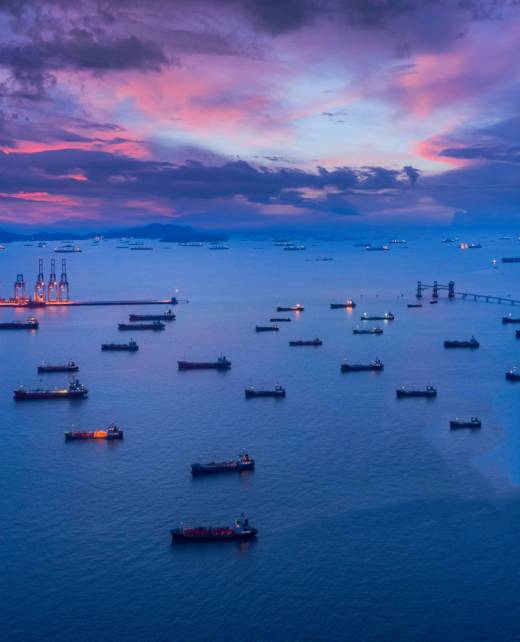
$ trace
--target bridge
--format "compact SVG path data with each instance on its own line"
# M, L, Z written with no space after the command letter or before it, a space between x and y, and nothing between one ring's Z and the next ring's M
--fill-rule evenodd
M470 299L476 301L494 302L495 303L509 305L520 305L520 300L514 299L507 297L486 294L482 294L456 291L454 281L450 281L447 285L439 284L436 280L432 284L428 284L418 281L417 283L416 298L421 299L423 296L423 291L430 289L432 290L431 299L439 299L439 291L448 291L448 299L453 299L458 296L464 299Z

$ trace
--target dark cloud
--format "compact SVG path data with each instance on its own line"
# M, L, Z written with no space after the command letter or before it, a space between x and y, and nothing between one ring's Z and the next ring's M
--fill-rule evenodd
M0 154L0 192L10 195L20 192L40 192L86 199L102 199L107 202L140 198L165 199L173 204L182 199L205 200L243 198L246 202L260 206L289 205L299 209L326 212L332 215L355 215L359 212L348 200L351 195L362 193L376 194L379 190L401 190L406 173L377 167L365 167L358 170L342 167L330 171L320 167L316 173L289 168L270 169L255 167L243 161L226 162L218 166L194 162L179 164L138 160L116 154L69 149L28 154L24 153ZM70 176L82 172L88 180L78 182Z

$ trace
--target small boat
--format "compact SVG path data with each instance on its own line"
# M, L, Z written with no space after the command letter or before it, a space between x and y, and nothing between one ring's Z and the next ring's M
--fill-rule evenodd
M159 314L129 314L129 321L133 322L138 321L168 321L175 320L176 316L169 308L165 313Z
M204 464L196 463L191 465L191 471L194 476L220 473L227 472L238 472L255 470L255 461L246 453L245 453L232 460L221 462L211 462Z
M331 303L330 305L330 309L352 309L356 307L356 304L352 299L348 299L345 303Z
M520 381L520 371L517 367L513 367L510 371L506 372L505 376L506 380L511 381Z
M149 323L128 323L130 324L122 323L118 324L118 328L120 331L137 330L147 330L160 331L165 329L165 324L160 321L156 320Z
M370 334L379 335L383 334L383 329L379 327L374 327L372 328L368 328L364 329L358 328L353 329L353 334L362 335L366 335Z
M466 348L475 349L480 347L479 342L472 336L470 340L448 340L444 341L444 348Z
M274 317L269 319L271 323L284 322L291 322L292 320L291 318L279 317Z
M256 537L258 530L250 525L248 519L242 514L241 518L236 520L233 526L229 527L208 527L202 526L186 528L182 527L170 530L172 542L194 542L217 541L251 540Z
M300 312L304 311L304 306L300 304L296 304L298 305L290 306L278 306L277 309L278 312Z
M520 317L514 318L510 313L508 316L502 317L502 323L505 324L520 324Z
M289 341L289 346L322 346L322 341L318 338L316 338L312 340L299 340Z
M39 321L34 317L30 317L25 321L20 321L0 322L0 329L16 330L25 329L35 330L39 328Z
M22 386L15 390L13 394L15 400L32 400L55 399L75 399L88 397L88 389L80 383L78 379L77 380L72 381L67 388L60 389L56 388L52 389L26 389Z
M277 385L272 389L260 389L252 387L252 386L245 389L245 398L262 397L285 397L286 393L285 389L281 386Z
M80 247L76 245L72 244L65 244L60 246L59 246L54 249L54 253L81 253L82 251Z
M276 325L268 326L261 326L257 325L255 328L256 333L261 332L278 332L280 328Z
M40 248L45 248L47 247L47 243L45 242L38 242L37 247Z
M478 249L482 248L482 245L478 243L473 243L461 242L458 247L463 250L470 249Z
M482 425L481 420L476 417L472 417L468 420L455 419L450 421L450 429L468 428L475 429L480 429Z
M219 370L227 370L231 368L231 363L226 357L222 355L216 361L212 362L198 362L178 361L178 369L181 370L212 369Z
M155 248L147 246L133 245L135 246L131 246L130 249L132 251L151 251Z
M434 304L438 304L438 300L437 299L433 299L428 302L433 305Z
M420 303L410 303L406 305L408 306L406 307L411 308L421 308L424 306Z
M375 371L382 371L384 368L384 364L378 359L377 359L367 364L355 364L343 363L341 366L341 371L344 372Z
M426 389L412 389L403 387L396 390L396 395L398 398L411 397L437 397L437 390L432 386L426 386Z
M368 315L368 313L363 313L361 317L361 321L376 320L391 321L395 320L395 317L393 313L389 312L388 312L383 315Z
M37 368L38 373L44 373L67 372L75 372L79 371L79 367L74 361L70 360L65 364L57 365L51 365L43 363Z
M456 237L453 238L449 237L442 240L443 243L455 243L459 241L460 240Z
M85 432L87 431L69 431L64 433L66 441L79 440L119 440L123 439L123 431L113 424L111 424L107 429Z
M202 247L204 243L200 242L179 242L177 245L181 247Z
M390 244L406 244L407 242L406 240L402 239L392 239L387 242Z
M127 343L116 343L102 344L101 348L103 352L104 351L125 351L134 352L138 350L139 348L138 344L133 340L131 340Z

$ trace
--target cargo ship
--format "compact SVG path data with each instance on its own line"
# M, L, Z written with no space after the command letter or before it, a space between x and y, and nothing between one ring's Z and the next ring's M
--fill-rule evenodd
M178 369L181 370L212 369L219 370L227 370L231 368L231 362L224 356L220 356L217 361L211 362L200 362L178 361Z
M348 299L346 302L342 303L331 303L330 305L330 309L352 309L356 307L356 303L351 299Z
M161 314L129 314L129 322L142 321L171 321L176 319L176 315L169 308L165 313Z
M278 312L300 312L304 311L304 306L299 304L292 306L278 306L277 309Z
M79 367L74 361L70 360L65 364L52 365L43 363L37 368L38 373L73 372L79 371Z
M107 429L85 432L87 431L69 431L64 433L66 441L79 440L119 440L123 439L123 431L113 424L111 424Z
M517 367L513 367L510 371L506 372L505 376L506 380L511 381L520 381L520 371Z
M322 341L318 338L314 338L316 339L308 340L299 340L289 341L289 346L312 346L316 347L322 345Z
M502 323L505 324L520 324L520 317L515 318L510 315L503 317L502 318Z
M133 340L131 340L127 343L116 343L102 344L101 349L103 351L125 351L134 352L139 350L139 345Z
M378 359L377 359L367 364L355 364L343 363L341 366L341 371L344 372L375 371L382 371L384 368L384 364Z
M186 528L182 527L170 530L172 542L196 542L248 540L253 539L257 536L258 530L250 525L248 519L242 514L241 518L236 520L232 527L207 527L203 526Z
M520 257L506 257L502 258L502 260L503 263L520 263Z
M13 394L15 400L32 400L55 399L76 399L88 397L88 389L80 383L78 379L76 379L69 384L68 388L58 389L26 389L21 385Z
M470 340L448 340L444 341L444 348L468 348L475 349L480 347L479 342L472 336Z
M396 395L398 398L411 397L437 397L437 390L432 386L426 386L426 389L408 389L404 387L400 388L396 390Z
M482 425L481 420L476 417L472 417L468 420L455 419L450 421L450 429L468 428L475 429L480 429Z
M118 324L118 329L121 331L141 330L145 330L160 331L165 329L165 324L160 321L156 320L149 323L128 323L130 324L122 323Z
M285 389L281 386L277 385L272 389L258 389L252 386L245 389L245 398L262 397L285 397L286 393Z
M39 328L39 321L34 317L29 317L26 321L22 321L0 322L0 329L15 330L23 329L27 329L34 330Z
M221 462L211 462L204 464L196 463L191 465L191 471L193 476L213 474L228 472L238 472L255 470L255 461L246 453L245 453L232 460Z
M368 315L368 313L363 313L361 317L361 321L365 321L372 320L370 321L376 320L391 321L395 320L395 317L393 313L389 312L382 315Z
M256 333L261 332L275 332L279 331L279 327L277 325L267 326L261 326L257 325L255 328Z
M353 329L353 334L357 334L361 335L362 334L373 334L378 335L383 334L383 329L379 327L375 327L373 328L362 329L358 328Z
M274 317L269 319L271 323L284 322L291 322L292 320L291 318L279 317Z

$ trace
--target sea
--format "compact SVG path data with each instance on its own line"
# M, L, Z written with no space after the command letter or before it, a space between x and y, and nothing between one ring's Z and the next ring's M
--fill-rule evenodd
M37 331L0 332L0 638L7 641L286 642L511 642L520 640L520 385L505 380L505 372L520 363L520 341L501 318L510 313L520 317L520 307L439 294L438 304L430 304L431 289L424 290L423 308L412 308L418 279L426 284L455 282L455 291L520 298L520 263L501 263L503 257L520 256L520 242L514 232L466 231L460 239L480 243L482 248L461 250L456 243L443 243L444 231L409 229L404 244L389 244L389 251L368 252L357 242L385 243L391 232L297 238L306 251L286 251L270 237L230 238L227 250L145 241L152 251L133 251L116 240L80 241L82 253L54 254L54 246L10 244L0 254L0 295L10 297L16 274L22 273L31 292L41 257L47 278L53 258L59 275L65 257L72 300L179 298L175 318L163 332L120 333L116 326L130 314L166 310L167 305L51 308L33 311L41 324ZM14 388L67 385L67 374L36 374L40 363L62 363L72 358L80 365L79 378L89 389L88 400L14 402ZM243 512L258 530L256 542L172 545L169 530L180 526L229 525ZM255 472L191 478L191 463L231 459L244 450L257 461ZM125 431L122 442L64 442L64 431L102 428L113 422ZM222 354L233 362L230 371L178 371L177 360L214 360ZM384 327L383 335L352 335L363 314L394 313L395 321L365 323ZM384 362L384 372L341 373L341 362L368 362L378 357ZM245 399L244 388L285 386L284 399ZM396 399L396 388L436 386L438 398ZM101 352L101 343L128 340L131 334L141 347L136 354ZM473 334L481 344L479 350L445 350L444 339L469 339ZM482 420L481 430L450 430L449 420L474 416ZM291 316L276 333L255 333L274 316ZM25 319L29 310L0 309L0 320ZM322 339L322 347L288 347L290 339ZM351 297L357 305L353 310L332 310L329 305ZM278 314L275 307L302 304L304 312Z

